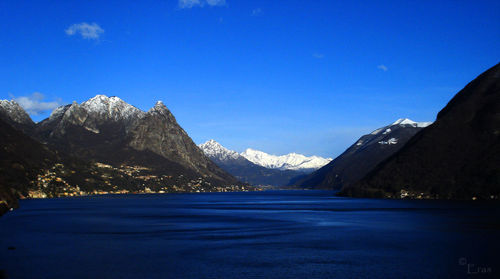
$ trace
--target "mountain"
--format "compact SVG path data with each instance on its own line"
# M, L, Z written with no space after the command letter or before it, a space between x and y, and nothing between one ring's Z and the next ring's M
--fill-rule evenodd
M303 171L290 170L270 169L253 163L235 151L230 150L224 147L214 140L210 140L198 146L214 163L240 180L255 186L285 186L289 184L291 180L303 175Z
M13 100L10 101L6 100L0 100L0 119L19 130L23 131L26 133L31 133L35 125L35 124L30 117L26 112L18 103Z
M182 175L191 179L201 179L212 185L226 186L239 184L238 180L222 170L203 154L187 134L178 124L175 118L162 102L157 102L155 106L146 112L134 107L117 97L109 97L102 95L98 95L81 104L75 103L60 107L54 110L50 117L37 125L35 131L35 137L41 141L56 146L59 150L86 160L96 161L115 166L128 165L137 165L153 169L156 173L167 174L171 176L177 176Z
M291 170L295 170L305 172L310 172L315 170L329 163L333 159L329 158L324 158L317 156L306 157L306 156L300 154L294 153L279 156L267 154L267 153L249 148L240 154L242 156L253 163L257 165L265 167L270 169Z
M418 198L465 199L479 198L484 199L498 199L500 192L500 63L479 76L458 92L438 114L435 122L417 134L400 150L379 165L358 183L342 189L341 195L361 197Z
M295 185L305 188L328 189L337 189L355 182L362 178L378 164L400 149L407 141L423 128L429 126L432 122L415 122L409 119L399 119L391 124L378 129L369 134L363 136L358 140L339 156L325 166L296 182Z

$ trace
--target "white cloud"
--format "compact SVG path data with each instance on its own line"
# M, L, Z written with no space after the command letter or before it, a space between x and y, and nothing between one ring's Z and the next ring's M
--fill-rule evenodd
M225 0L178 0L178 4L179 8L192 8L198 6L198 7L202 7L206 5L213 6L223 6L227 3L226 2Z
M326 56L324 54L320 53L314 53L313 56L314 58L318 59L322 59Z
M89 24L85 22L81 22L83 23L74 24L69 27L65 30L65 32L68 36L72 36L77 34L81 35L82 38L87 39L97 40L104 31L96 22Z
M260 16L262 13L262 9L260 8L255 8L257 9L253 9L252 12L252 16Z
M42 113L51 111L56 108L60 106L60 100L49 102L42 101L45 99L44 95L38 92L35 92L29 96L25 96L17 97L12 96L13 100L15 101L22 107L26 110L28 114L33 115L38 115Z
M385 72L389 70L388 67L382 64L380 65L378 65L377 68Z

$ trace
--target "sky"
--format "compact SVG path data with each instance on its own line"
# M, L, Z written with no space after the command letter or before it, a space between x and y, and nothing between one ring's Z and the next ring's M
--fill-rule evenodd
M213 138L226 147L240 152L249 147L278 155L294 152L327 157L336 157L361 136L400 118L409 118L415 121L433 121L439 111L461 89L479 74L500 62L500 1L270 1L215 0L109 1L46 1L0 0L0 99L15 99L27 110L36 122L46 118L54 107L75 101L81 103L98 94L118 97L143 110L151 108L157 100L162 100L197 144Z

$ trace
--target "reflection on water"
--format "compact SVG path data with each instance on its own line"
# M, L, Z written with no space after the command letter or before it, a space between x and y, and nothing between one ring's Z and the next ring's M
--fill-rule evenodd
M10 278L466 278L470 276L485 278L498 276L500 265L499 260L500 204L489 202L416 201L336 198L326 191L279 191L275 192L104 196L89 198L77 198L22 201L21 208L0 218L0 270L5 270Z

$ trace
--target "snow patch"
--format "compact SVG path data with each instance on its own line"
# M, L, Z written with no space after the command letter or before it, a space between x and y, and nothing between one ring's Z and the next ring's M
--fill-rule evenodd
M399 143L397 142L399 141L395 138L390 138L389 140L385 141L379 141L378 143L382 145L391 145Z
M432 124L434 122L416 122L411 120L407 118L403 118L399 119L390 125L392 126L397 125L410 125L414 127L417 127L424 128Z

